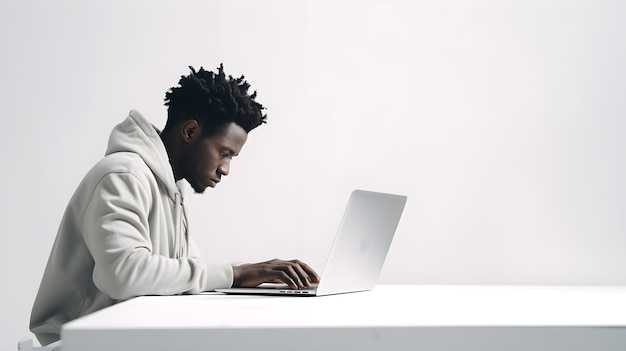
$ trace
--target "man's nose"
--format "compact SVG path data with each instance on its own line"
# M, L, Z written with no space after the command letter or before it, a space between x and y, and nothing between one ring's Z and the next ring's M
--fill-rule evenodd
M226 159L220 164L219 171L220 174L226 176L229 174L230 159Z

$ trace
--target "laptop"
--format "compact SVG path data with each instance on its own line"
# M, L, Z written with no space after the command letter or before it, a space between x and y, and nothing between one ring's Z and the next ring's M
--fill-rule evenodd
M231 294L249 294L303 296L318 296L372 290L376 284L407 200L407 196L360 190L354 190L351 194L319 283L310 288L292 289L285 284L262 284L257 287L249 288L236 288L216 289L216 291Z

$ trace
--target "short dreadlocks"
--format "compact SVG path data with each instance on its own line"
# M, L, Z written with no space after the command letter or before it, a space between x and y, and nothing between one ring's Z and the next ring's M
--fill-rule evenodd
M198 72L190 65L191 74L187 76L181 76L178 87L173 87L165 94L165 104L168 108L168 118L165 128L166 130L184 119L193 118L201 124L206 135L211 135L227 124L234 122L247 132L266 122L267 115L263 114L264 107L255 100L257 93L248 94L249 85L243 75L239 78L234 78L229 75L227 79L222 64L219 65L217 74L211 71L206 71L201 67Z

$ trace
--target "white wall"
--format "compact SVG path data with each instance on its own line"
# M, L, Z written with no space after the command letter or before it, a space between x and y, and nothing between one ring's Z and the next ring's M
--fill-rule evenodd
M110 129L135 107L161 128L165 120L164 94L191 65L213 69L223 62L228 74L245 74L262 103L268 107L269 123L254 131L223 184L201 196L191 196L192 229L206 256L216 260L254 260L300 257L321 270L349 192L357 188L408 194L409 201L381 278L382 283L453 284L626 284L626 102L626 2L620 1L310 1L207 1L203 2L125 1L5 1L0 2L0 66L2 197L3 236L0 349L12 350L18 338L28 335L29 312L65 205L84 173L102 156Z

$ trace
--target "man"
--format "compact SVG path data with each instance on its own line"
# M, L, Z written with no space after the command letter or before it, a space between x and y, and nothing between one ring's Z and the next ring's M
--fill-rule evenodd
M200 69L180 78L178 87L171 88L166 94L165 103L168 107L168 119L161 133L135 111L112 131L105 157L89 171L70 200L63 218L32 310L30 328L44 346L59 339L62 324L120 301L142 295L192 294L229 286L252 287L264 282L283 282L295 288L307 287L319 281L318 275L307 265L297 260L289 261L277 260L237 266L226 264L207 264L200 260L187 228L187 213L181 181L186 180L197 193L202 193L206 187L214 187L228 174L231 159L239 154L251 130L266 122L263 106L255 101L256 93L248 94L249 84L243 79L225 75L222 64L216 73Z

